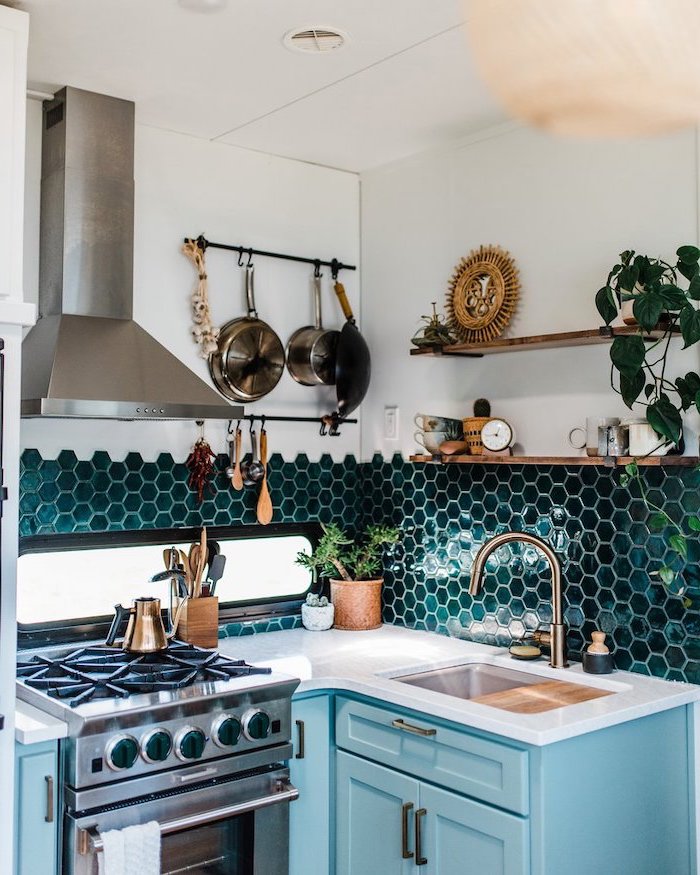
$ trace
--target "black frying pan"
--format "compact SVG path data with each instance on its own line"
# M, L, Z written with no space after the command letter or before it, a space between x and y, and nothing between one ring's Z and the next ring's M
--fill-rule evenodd
M370 353L366 342L356 325L353 313L343 285L336 281L334 287L346 320L339 337L336 356L336 390L338 402L338 412L341 417L347 417L360 405L365 396L369 386L371 371Z

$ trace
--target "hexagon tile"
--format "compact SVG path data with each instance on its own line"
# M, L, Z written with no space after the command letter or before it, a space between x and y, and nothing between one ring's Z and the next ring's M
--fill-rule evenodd
M290 463L277 454L270 459L269 482L279 521L333 520L352 530L369 521L392 521L404 531L401 549L386 562L384 616L386 621L502 645L550 621L548 570L537 550L513 543L490 558L483 592L474 600L468 593L469 574L475 550L491 536L507 529L530 531L548 540L562 558L570 652L576 659L596 626L609 633L618 667L678 680L700 681L700 594L694 591L690 610L666 591L652 575L668 551L663 535L649 533L644 504L619 483L619 472L603 468L549 465L485 467L414 465L396 455L390 462L377 455L370 462L359 464L350 455L340 464L326 454L315 464L302 454ZM219 488L199 506L188 487L186 467L167 454L148 464L133 452L119 463L100 451L89 461L79 461L71 451L62 451L56 460L43 460L37 450L26 450L21 461L20 535L255 522L255 495L227 489L223 473L228 459L217 458ZM649 468L644 474L653 499L687 529L687 518L700 509L697 473L692 470ZM227 626L227 635L250 634L279 626L267 624ZM700 541L691 542L691 569L700 557ZM287 625L298 626L298 618L286 618Z

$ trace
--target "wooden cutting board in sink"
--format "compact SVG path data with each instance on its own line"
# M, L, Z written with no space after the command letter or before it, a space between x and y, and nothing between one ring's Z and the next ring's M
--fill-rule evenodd
M610 691L597 689L569 682L559 681L548 681L488 694L474 698L470 701L516 713L534 714L611 695Z

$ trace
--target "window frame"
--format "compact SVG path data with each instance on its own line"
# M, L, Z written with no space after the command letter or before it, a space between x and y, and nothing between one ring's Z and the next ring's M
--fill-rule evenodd
M202 526L176 528L23 536L19 543L19 555L147 545L167 547L171 543L199 541ZM106 637L113 616L103 615L42 623L28 624L17 623L18 648L26 649L62 643L90 641ZM219 626L239 622L252 622L299 614L307 593L320 594L324 588L323 580L317 578L304 593L295 596L223 602L219 603ZM273 523L265 526L258 525L206 526L208 539L218 541L227 541L300 535L308 538L314 551L323 532L320 523Z

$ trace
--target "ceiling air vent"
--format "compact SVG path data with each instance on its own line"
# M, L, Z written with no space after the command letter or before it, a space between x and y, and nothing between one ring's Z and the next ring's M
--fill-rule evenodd
M284 38L284 44L290 49L301 52L315 54L327 53L342 48L348 41L348 35L336 29L320 28L307 28L290 31Z

